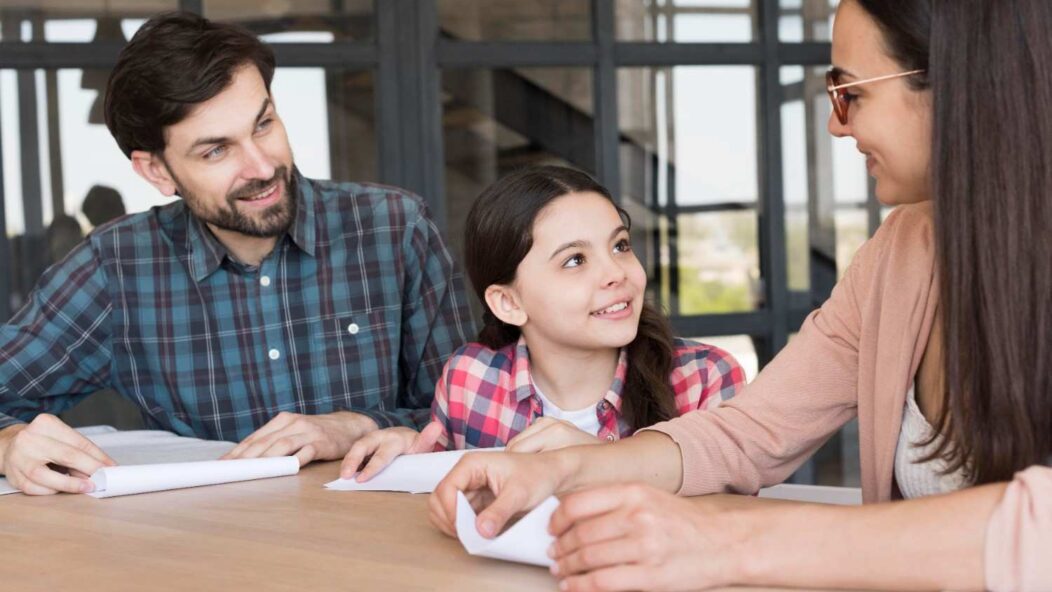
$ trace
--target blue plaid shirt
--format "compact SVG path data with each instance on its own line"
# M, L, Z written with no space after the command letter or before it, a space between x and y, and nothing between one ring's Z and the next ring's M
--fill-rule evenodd
M200 220L191 215L181 200L102 225L62 261L46 271L26 305L0 331L0 429L43 412L59 413L99 389L112 388L138 405L149 428L212 439L241 440L282 410L312 415L349 410L369 416L382 427L401 425L419 426L427 421L436 381L447 357L474 332L461 278L421 200L398 189L374 185L308 180L297 174L298 210L290 229L258 267L237 263Z

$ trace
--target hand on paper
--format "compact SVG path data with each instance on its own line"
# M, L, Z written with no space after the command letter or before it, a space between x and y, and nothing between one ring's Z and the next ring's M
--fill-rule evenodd
M0 431L0 473L4 474L11 485L30 495L47 495L59 492L84 493L92 491L93 486L89 478L97 469L117 464L97 446L53 415L41 414L30 423L12 426Z
M600 439L579 429L570 422L546 417L540 417L524 430L509 441L506 448L507 452L532 453L553 450L570 446L603 443Z
M704 498L688 500L640 483L600 487L566 495L551 518L550 531L557 538L549 553L557 563L550 570L561 580L559 589L574 591L613 590L692 590L727 585L734 579L731 575L734 564L732 550L741 546L737 532L742 530L726 523L729 515Z
M373 431L356 441L344 458L340 471L340 479L350 479L367 458L367 463L356 478L358 482L367 481L384 468L397 457L403 454L413 454L433 451L436 442L442 433L443 427L441 423L431 422L420 432L404 427L397 427Z
M438 485L429 500L430 522L447 535L456 537L455 519L458 491L463 491L477 513L476 526L479 533L488 538L492 538L502 531L508 520L517 514L531 509L547 498L560 490L566 470L559 461L564 457L555 453L524 454L500 452L466 454Z
M221 459L229 459L287 456L295 455L302 466L316 460L336 460L347 454L354 442L364 435L377 429L376 422L364 415L350 412L339 412L321 415L304 415L286 412L281 412L270 421L247 437Z

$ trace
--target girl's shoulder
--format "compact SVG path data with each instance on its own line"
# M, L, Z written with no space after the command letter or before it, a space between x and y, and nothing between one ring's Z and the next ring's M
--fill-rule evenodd
M458 348L447 361L443 374L448 377L457 372L468 372L481 378L485 376L492 379L494 373L501 374L511 374L515 363L516 345L513 343L498 349L492 349L479 342L469 342Z
M724 372L730 372L736 369L740 369L740 365L733 355L720 347L678 337L673 339L674 353L674 369L689 368L709 368L714 367Z

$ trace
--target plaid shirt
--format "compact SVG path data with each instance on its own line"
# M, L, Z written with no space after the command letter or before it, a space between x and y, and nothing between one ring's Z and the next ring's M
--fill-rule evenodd
M460 348L447 363L436 387L431 418L445 428L436 445L435 450L501 447L543 415L542 403L535 390L530 374L529 353L524 338L496 351L477 343L470 343ZM735 395L745 384L744 371L730 354L716 347L676 338L674 368L669 379L675 398L675 405L680 415L699 409L711 409ZM598 438L611 441L631 435L631 430L621 414L622 390L628 366L626 355L622 349L611 387L595 407L600 426Z
M382 426L422 424L428 417L434 386L444 361L474 331L460 276L421 200L400 190L383 186L308 180L296 173L299 204L292 226L258 267L237 263L202 222L190 214L182 200L103 224L61 262L46 271L26 305L0 331L0 429L44 412L59 413L99 389L112 388L138 405L149 427L212 439L241 440L281 411L318 415L347 409L369 416Z

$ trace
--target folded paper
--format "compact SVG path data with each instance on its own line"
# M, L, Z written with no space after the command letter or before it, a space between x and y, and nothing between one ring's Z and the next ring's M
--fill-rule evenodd
M462 492L457 492L456 527L457 536L466 550L473 555L549 567L554 562L547 556L547 550L555 538L548 533L548 527L551 516L559 504L559 500L552 495L500 535L492 539L485 538L478 532L475 524L477 515Z

